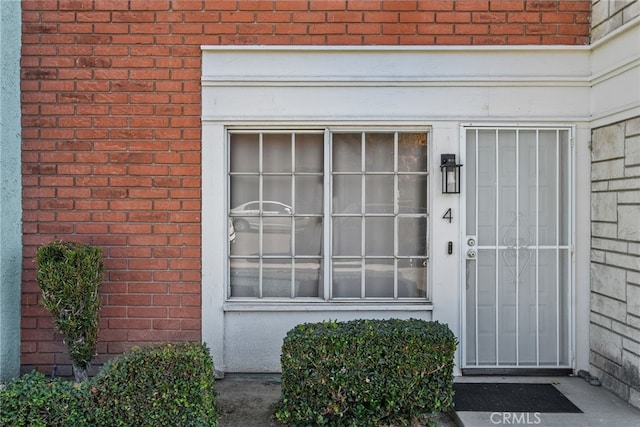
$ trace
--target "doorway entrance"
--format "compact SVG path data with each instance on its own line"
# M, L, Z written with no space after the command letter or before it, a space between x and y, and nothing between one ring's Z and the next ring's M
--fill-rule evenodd
M463 274L464 285L462 357L463 374L500 374L568 370L572 364L572 128L556 128L462 127L465 177L463 236L462 247L465 251Z

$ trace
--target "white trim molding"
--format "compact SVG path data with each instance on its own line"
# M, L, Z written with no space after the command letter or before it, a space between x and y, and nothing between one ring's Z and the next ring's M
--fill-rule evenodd
M428 119L473 121L499 118L507 120L567 121L589 120L590 52L587 47L415 47L329 47L205 46L203 50L203 121L230 122L252 120L322 121L357 120L421 120Z
M629 23L596 42L591 47L591 126L594 128L640 116L640 16Z

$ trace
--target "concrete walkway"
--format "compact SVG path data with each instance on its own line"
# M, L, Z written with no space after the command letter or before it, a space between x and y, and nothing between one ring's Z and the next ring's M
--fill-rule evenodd
M459 426L470 427L513 425L527 425L569 427L591 427L600 426L623 427L640 427L640 410L636 409L602 387L591 385L579 377L524 377L467 376L455 378L455 382L487 382L491 383L500 382L529 383L552 383L584 413L578 414L530 413L518 414L458 411L451 414Z

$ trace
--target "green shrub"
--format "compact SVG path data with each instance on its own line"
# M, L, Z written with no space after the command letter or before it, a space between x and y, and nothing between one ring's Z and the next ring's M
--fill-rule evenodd
M282 395L275 414L280 421L297 425L366 426L406 424L423 415L450 409L453 397L453 359L457 341L447 325L414 319L406 320L358 320L347 322L328 322L298 325L287 334L282 347Z
M51 379L38 372L34 371L12 381L0 390L0 426L14 427L21 426L47 427L52 426L67 426L71 427L91 425L90 416L85 406L84 391L81 386L59 378Z
M65 242L56 240L39 248L36 255L37 269L37 281L42 291L42 303L53 316L56 329L61 332L71 360L76 381L85 381L87 377L87 369L95 354L100 320L100 286L102 282L103 262L101 248L73 242Z
M106 363L93 379L80 384L58 378L51 379L36 371L16 379L5 386L0 385L0 426L65 426L73 427L90 426L217 426L217 413L213 363L205 345L192 343L162 344L133 350Z
M95 417L95 426L151 426L217 426L216 392L214 386L214 376L213 363L205 344L185 343L173 344L170 343L135 349L107 362L90 383L89 396Z

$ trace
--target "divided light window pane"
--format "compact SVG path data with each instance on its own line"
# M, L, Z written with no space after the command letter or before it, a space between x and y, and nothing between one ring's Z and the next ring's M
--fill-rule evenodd
M229 298L330 300L337 299L370 300L426 299L428 206L427 132L329 132L325 142L325 131L230 131L229 136L229 216L235 230L229 253L230 278L228 292Z

